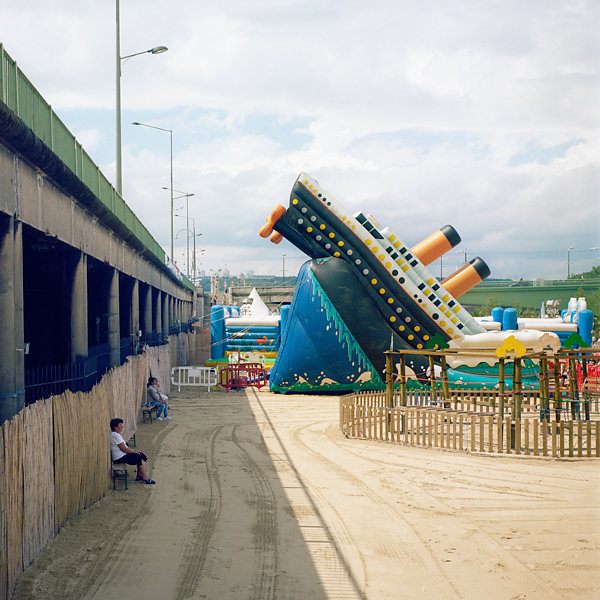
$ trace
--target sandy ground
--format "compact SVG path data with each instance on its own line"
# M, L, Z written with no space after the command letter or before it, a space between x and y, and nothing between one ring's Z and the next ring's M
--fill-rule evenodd
M600 598L600 491L598 462L540 460L478 456L346 439L339 434L337 397L280 396L252 391L226 394L185 391L173 395L173 422L139 426L138 446L149 453L156 486L132 485L128 491L113 492L66 527L19 580L16 597L20 600L94 600L336 598L535 599Z

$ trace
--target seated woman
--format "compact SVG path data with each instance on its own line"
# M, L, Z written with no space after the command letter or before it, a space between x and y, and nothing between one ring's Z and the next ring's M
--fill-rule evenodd
M156 484L154 480L148 478L146 468L147 457L144 453L135 451L128 447L124 439L121 434L124 427L122 418L115 418L110 421L111 434L110 432L111 455L113 464L128 464L137 466L137 475L136 480L146 484Z
M148 406L155 406L157 409L157 420L172 420L168 415L168 397L160 392L160 385L157 378L152 376L148 378L147 389L147 399L145 405Z

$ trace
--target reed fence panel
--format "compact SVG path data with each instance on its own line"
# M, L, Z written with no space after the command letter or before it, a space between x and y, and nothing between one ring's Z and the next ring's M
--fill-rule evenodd
M170 374L173 363L170 351L172 341L175 336L171 335L169 345L161 346L156 346L149 349L148 354L148 366L149 374L159 379L162 391L167 395L170 391Z
M68 391L28 406L0 427L0 596L0 600L11 599L17 577L39 554L49 539L55 535L66 522L102 497L110 488L110 471L109 420L116 416L124 419L128 434L135 432L136 422L149 373L159 377L166 392L170 384L171 348L170 344L148 348L142 355L130 358L126 364L110 371L89 393ZM180 354L189 346L184 342Z
M136 431L141 405L145 397L145 391L148 375L148 356L155 353L158 347L149 348L147 353L129 358L127 363L115 370L111 371L107 376L111 391L112 403L110 410L110 418L121 418L124 422L124 438L129 439Z
M54 534L54 496L55 492L54 477L53 400L49 399L44 401L40 401L26 407L23 413L24 420L23 469L23 495L24 499L23 516L23 568L27 567L41 551Z
M0 540L1 548L5 549L8 548L7 541L7 518L9 513L7 505L7 494L6 485L7 481L6 474L4 444L4 427L0 427ZM0 600L6 600L8 594L7 577L7 553L3 550L0 554Z
M6 560L6 597L9 598L12 594L17 576L23 571L23 539L22 535L23 517L23 471L22 466L23 410L8 423L3 424L4 458L4 498L6 515L5 526L6 544L5 548Z

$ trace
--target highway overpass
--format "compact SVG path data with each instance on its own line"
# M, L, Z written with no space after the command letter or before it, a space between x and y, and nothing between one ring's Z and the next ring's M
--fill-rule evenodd
M523 308L540 308L542 302L548 300L560 300L561 308L567 308L568 301L572 297L587 296L600 291L600 280L585 279L581 280L571 279L569 280L545 281L525 281L496 283L492 282L484 282L469 291L460 298L461 303L470 306L497 306Z
M0 329L0 423L20 410L26 401L40 397L48 380L62 381L81 390L110 367L119 364L142 343L158 343L193 319L195 288L169 261L163 250L0 44L0 316L2 325Z

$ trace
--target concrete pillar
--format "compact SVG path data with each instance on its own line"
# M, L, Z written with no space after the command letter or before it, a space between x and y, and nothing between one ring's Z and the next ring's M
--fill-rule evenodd
M143 331L143 335L147 336L153 331L152 320L152 287L148 285L144 287L146 287L144 308L143 323L142 327Z
M169 295L163 292L162 296L163 298L162 315L162 319L164 336L167 337L169 333L169 320L170 316L169 305Z
M140 336L139 338L140 324L140 294L139 281L135 278L132 283L131 307L130 314L130 328L134 354L138 354L139 350Z
M111 366L116 366L120 365L120 332L119 293L119 272L115 269L111 269L108 278L108 335L110 359Z
M131 308L130 315L131 313L131 324L130 331L133 336L137 339L138 334L140 327L140 298L139 281L135 278L132 285Z
M24 407L25 401L24 378L25 347L24 342L23 287L23 261L22 224L13 218L0 218L0 315L2 315L0 329L0 347L2 355L0 362L0 424L15 415Z
M157 290L156 297L156 312L155 331L159 333L163 333L162 322L162 292L159 290Z
M70 286L71 290L70 317L71 328L70 337L70 354L72 363L76 362L78 358L84 358L88 356L88 293L87 270L87 256L82 252L78 252L73 259L71 265L71 277Z
M170 297L170 322L171 326L175 326L175 299L174 297Z

